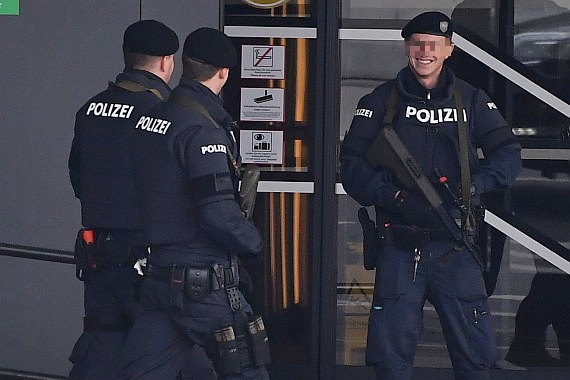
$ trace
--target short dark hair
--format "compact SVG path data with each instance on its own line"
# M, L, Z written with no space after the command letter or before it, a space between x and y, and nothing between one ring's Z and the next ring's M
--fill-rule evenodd
M143 67L147 67L157 61L161 59L162 57L153 56L145 54L129 52L124 52L124 58L125 68L130 69L134 69Z
M183 55L182 59L183 65L183 76L192 79L199 81L205 81L213 77L217 72L220 68L211 64L202 62L188 57Z

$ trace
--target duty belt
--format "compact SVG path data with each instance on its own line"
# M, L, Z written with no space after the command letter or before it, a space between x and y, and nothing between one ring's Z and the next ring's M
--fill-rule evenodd
M215 263L208 267L199 268L188 266L180 266L174 265L169 268L161 267L148 264L144 272L145 276L160 281L170 283L172 290L177 294L176 299L177 305L182 305L181 294L187 294L191 299L198 300L202 299L208 292L222 289L226 290L229 303L233 311L238 311L241 307L240 293L238 289L239 279L237 259L232 259L230 268L225 268L221 265Z
M451 239L450 235L447 231L443 230L421 228L409 225L397 224L391 223L389 228L391 229L393 235L403 235L407 239L413 240L426 241L432 239L440 240L443 239Z
M234 270L233 266L229 268L225 268L216 263L209 268L206 268L211 276L212 280L211 282L212 290L217 290L225 288L234 287L238 286L239 282L239 277L237 274L237 265ZM198 268L187 266L178 266L174 265L171 267L163 267L147 264L144 271L144 275L155 280L163 282L170 282L173 276L173 272L184 267L188 272L200 270L204 270L204 268Z

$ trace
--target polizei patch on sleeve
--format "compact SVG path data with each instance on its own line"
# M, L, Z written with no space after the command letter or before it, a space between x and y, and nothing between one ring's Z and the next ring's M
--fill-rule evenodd
M227 150L226 151L226 146L222 144L210 144L212 145L201 146L201 154L204 155L208 153L218 153L220 152L226 154Z
M360 108L356 110L355 115L356 116L363 116L368 118L372 118L373 112L372 110L361 108Z

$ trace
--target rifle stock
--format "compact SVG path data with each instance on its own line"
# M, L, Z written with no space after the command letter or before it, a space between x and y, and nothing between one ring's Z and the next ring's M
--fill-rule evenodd
M372 165L384 167L393 171L401 183L409 189L417 187L437 214L443 225L457 243L463 245L474 257L482 268L482 263L477 249L473 242L469 241L460 227L446 210L439 194L432 184L422 171L421 167L409 152L396 133L391 126L385 125L381 130L378 136L371 146L367 153L366 158Z

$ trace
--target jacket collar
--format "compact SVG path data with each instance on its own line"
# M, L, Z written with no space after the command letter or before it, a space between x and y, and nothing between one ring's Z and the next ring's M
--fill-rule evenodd
M134 69L126 69L116 77L116 82L123 80L129 80L140 84L147 88L157 89L160 92L164 99L167 99L172 91L168 85L161 78L154 74L150 72L144 70Z
M222 99L217 95L213 93L210 89L199 82L190 78L182 77L179 86L174 89L174 92L178 94L199 102L206 108L213 118L225 128L229 129L231 124L233 121L231 117L224 108Z
M440 102L444 102L452 98L456 79L454 74L449 68L444 65L437 84L436 87L430 90L426 89L416 78L409 66L402 69L398 74L396 79L399 91L403 96L414 99L424 101L429 99L438 103Z

